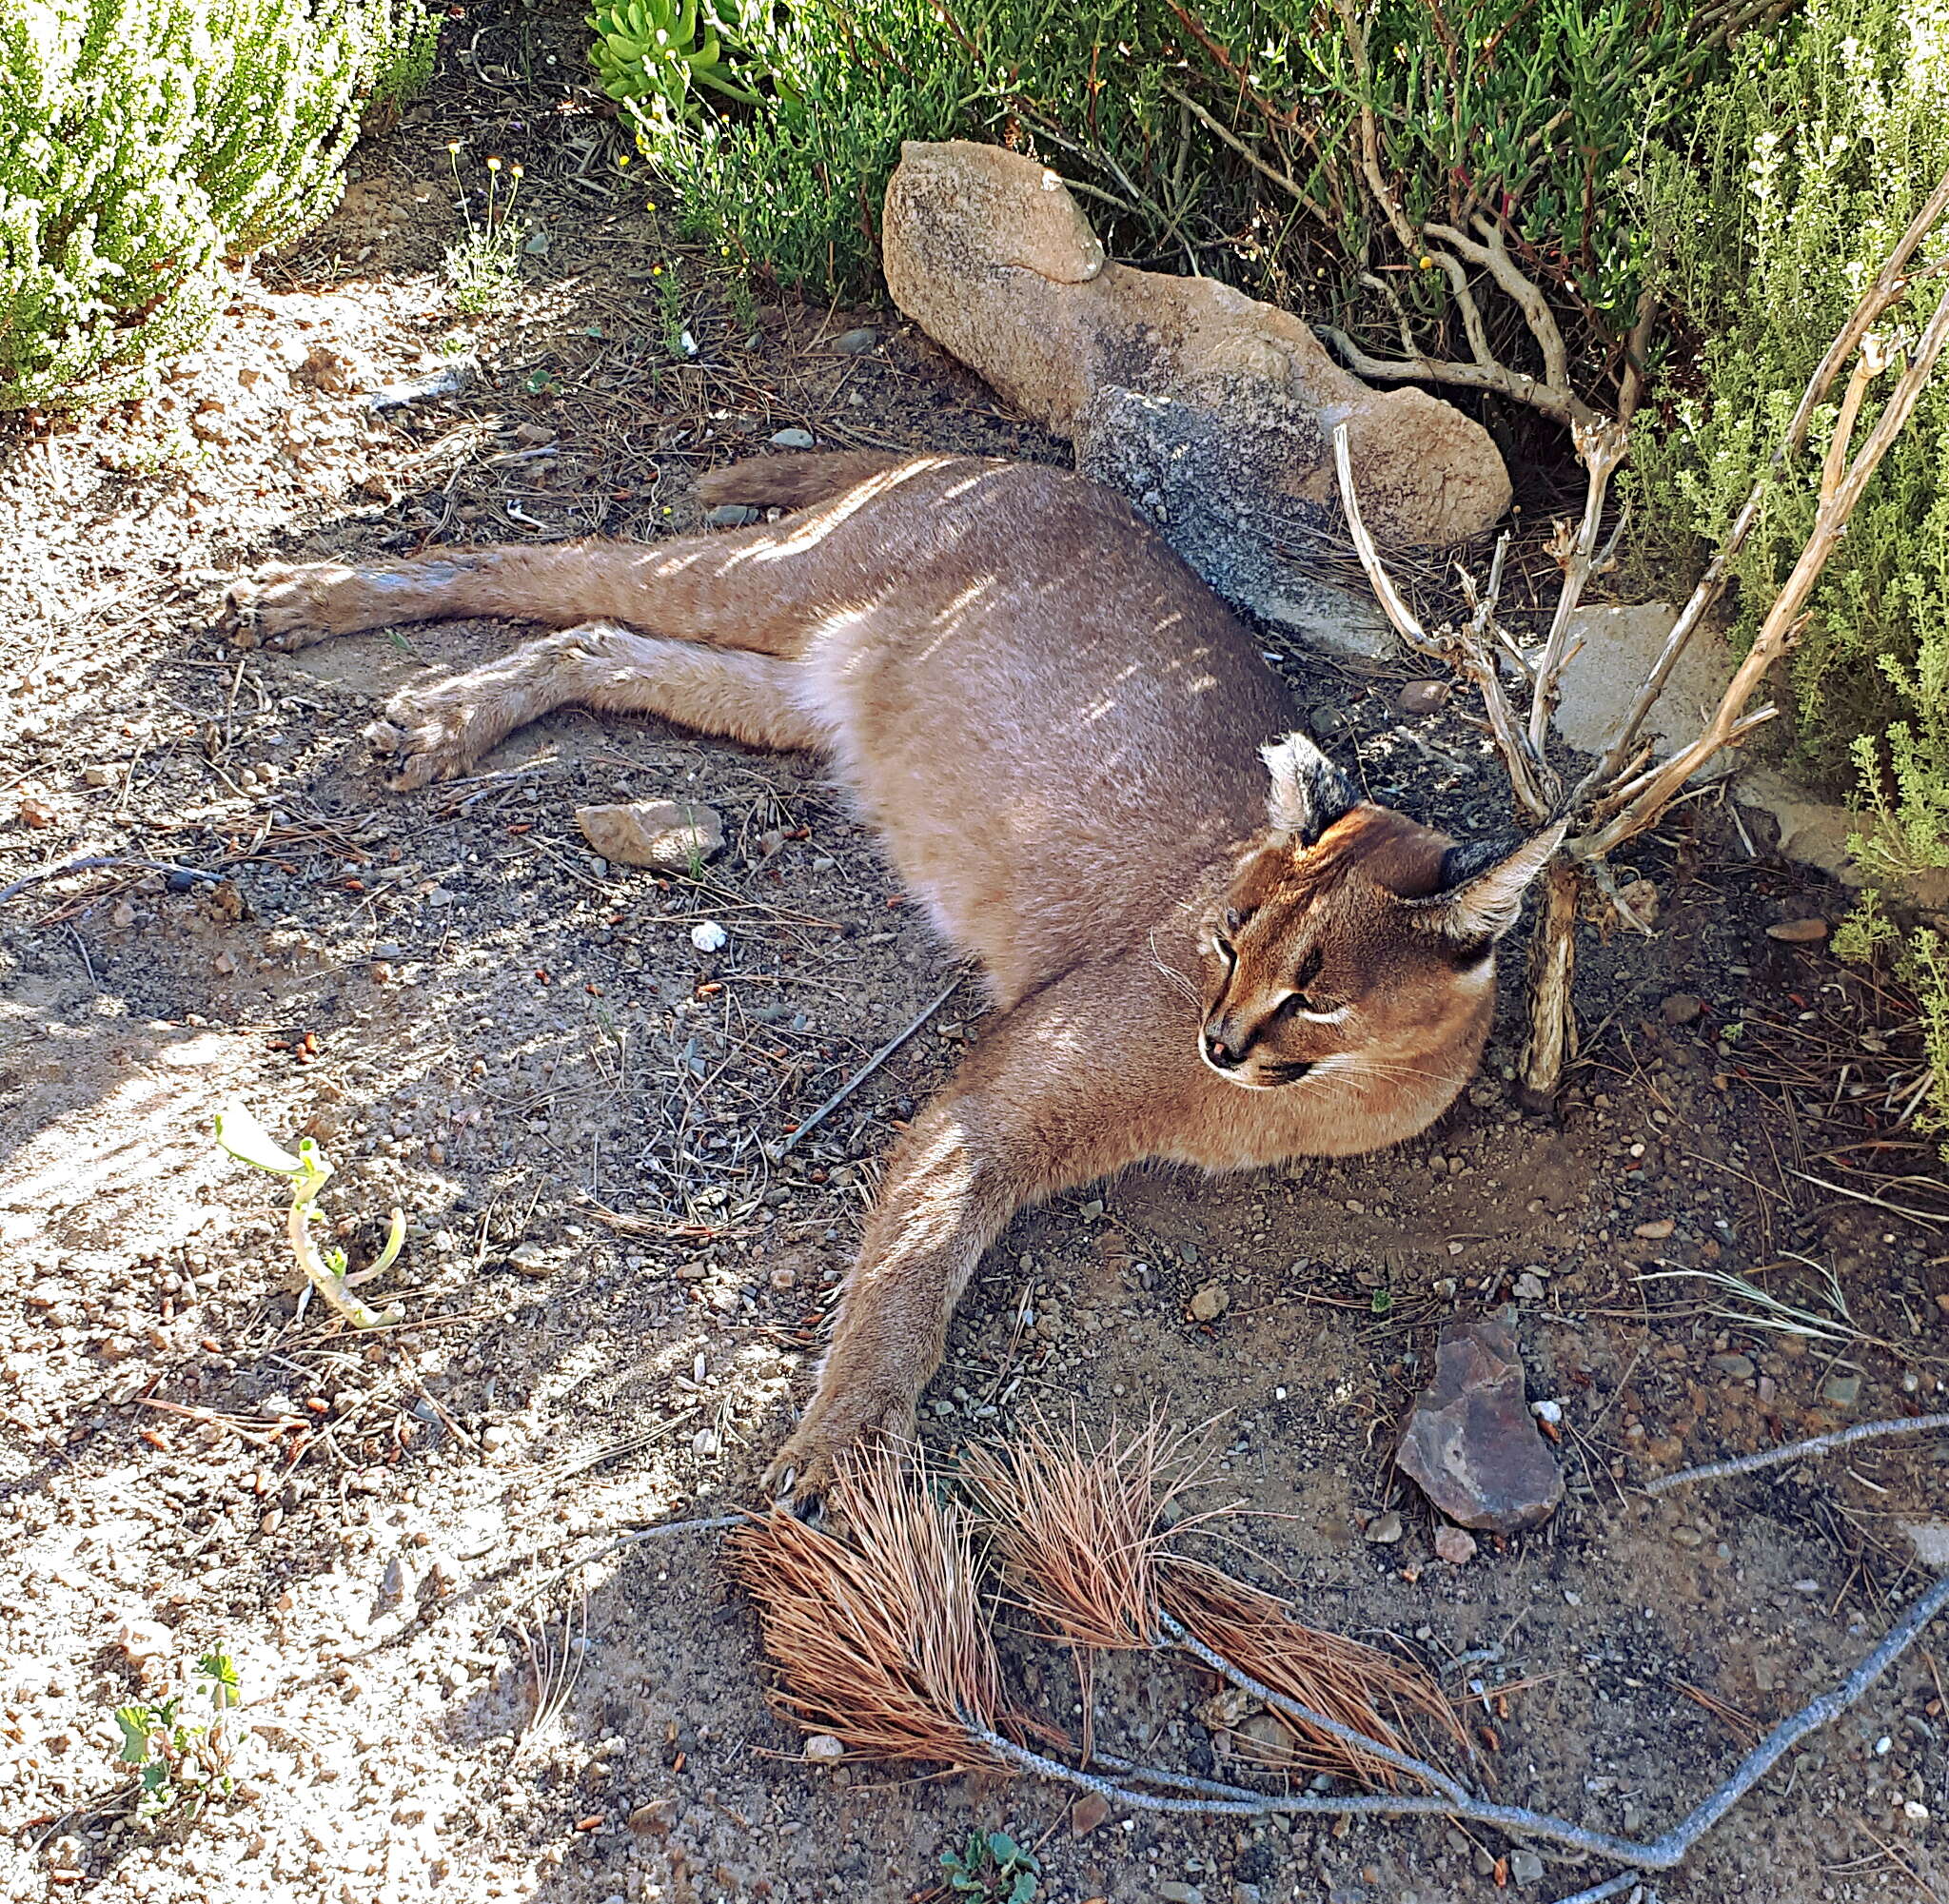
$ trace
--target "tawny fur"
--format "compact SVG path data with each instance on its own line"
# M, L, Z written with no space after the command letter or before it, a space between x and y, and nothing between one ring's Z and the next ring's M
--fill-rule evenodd
M354 630L444 617L501 616L556 625L501 661L404 690L372 732L403 789L463 774L512 730L562 704L647 713L757 744L824 751L944 937L981 961L996 1011L974 1048L891 1156L811 1403L773 1471L816 1493L847 1448L910 1428L921 1389L941 1359L949 1315L987 1246L1023 1206L1150 1157L1220 1170L1381 1148L1420 1131L1450 1103L1479 1063L1494 996L1489 951L1556 839L1462 860L1445 837L1359 798L1291 725L1290 704L1243 629L1120 499L1079 477L1044 467L941 457L793 456L747 463L705 479L709 498L798 509L777 523L649 546L611 543L452 549L418 559L274 571L232 590L234 638L288 649Z

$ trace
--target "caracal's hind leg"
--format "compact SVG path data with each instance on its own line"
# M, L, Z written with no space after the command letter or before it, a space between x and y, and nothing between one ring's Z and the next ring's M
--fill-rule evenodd
M230 585L220 624L236 645L291 651L335 636L413 622L476 616L531 620L563 628L612 618L670 638L782 656L797 655L805 636L808 613L792 582L808 564L798 559L778 566L779 531L762 526L647 545L610 540L534 545L458 546L421 557L267 568Z
M561 707L575 704L604 712L648 713L709 733L778 749L819 749L831 736L821 720L799 702L803 664L768 656L643 636L611 622L596 621L528 642L503 658L465 673L418 682L397 693L367 735L377 752L392 760L392 789L403 792L466 773L481 756L515 730Z

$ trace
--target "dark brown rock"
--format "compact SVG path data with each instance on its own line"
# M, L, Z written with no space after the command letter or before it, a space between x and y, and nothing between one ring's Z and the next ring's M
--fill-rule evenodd
M1565 1492L1562 1476L1526 1406L1524 1371L1507 1327L1486 1320L1448 1325L1438 1345L1436 1377L1418 1399L1396 1453L1397 1462L1448 1517L1465 1527L1506 1533L1541 1524L1556 1507Z

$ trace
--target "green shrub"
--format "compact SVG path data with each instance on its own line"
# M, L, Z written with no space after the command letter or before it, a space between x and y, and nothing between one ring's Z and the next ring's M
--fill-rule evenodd
M1640 428L1633 481L1653 552L1670 560L1690 541L1711 547L1723 537L1818 361L1905 226L1949 166L1949 0L1812 0L1792 31L1738 48L1732 71L1700 99L1698 148L1666 154L1647 169L1646 218L1666 256L1664 289L1700 343L1693 361L1667 365L1667 386L1687 392L1668 404L1664 429ZM1860 768L1865 795L1898 822L1879 837L1885 863L1949 863L1949 380L1936 379L1859 508L1812 601L1812 618L1793 661L1800 747L1807 763L1835 781ZM1736 566L1744 633L1750 633L1802 548L1817 501L1819 463L1811 460L1776 487ZM1922 256L1931 263L1949 257L1949 232L1939 232ZM1815 425L1814 446L1832 426L1833 406Z
M0 409L106 395L117 375L192 345L227 295L226 261L295 237L337 203L340 168L367 106L402 97L429 73L438 24L413 0L0 0Z
M1633 201L1615 187L1649 137L1685 111L1688 88L1720 67L1737 4L1673 7L1664 0L1214 0L1196 8L1156 0L717 0L723 47L738 49L739 80L771 87L750 108L698 109L695 92L636 102L645 150L679 193L692 227L780 278L840 296L870 285L877 205L903 138L985 137L1034 153L1072 180L1117 253L1215 273L1336 321L1391 353L1404 317L1438 353L1467 352L1449 332L1447 281L1404 249L1367 177L1358 132L1358 104L1375 109L1380 178L1409 217L1465 223L1475 210L1506 217L1524 263L1559 303L1579 353L1579 380L1594 391L1609 378L1639 291L1645 245ZM1526 349L1513 308L1501 313L1498 345Z

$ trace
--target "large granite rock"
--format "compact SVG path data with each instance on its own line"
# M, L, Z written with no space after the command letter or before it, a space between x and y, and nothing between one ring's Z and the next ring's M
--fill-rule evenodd
M1381 543L1401 546L1450 545L1489 528L1509 504L1509 477L1486 431L1451 406L1413 387L1372 390L1338 365L1301 320L1212 280L1143 272L1109 262L1088 221L1058 177L1035 162L993 146L909 143L886 194L882 249L885 276L897 305L1023 412L1076 442L1078 467L1126 491L1219 593L1282 619L1280 600L1316 598L1309 544L1345 540L1331 451L1331 430L1344 421L1365 518Z
M1554 1510L1565 1493L1562 1476L1527 1408L1523 1369L1509 1330L1497 1321L1448 1324L1439 1339L1435 1378L1418 1398L1397 1450L1396 1462L1444 1513L1464 1527L1506 1533L1541 1524Z

